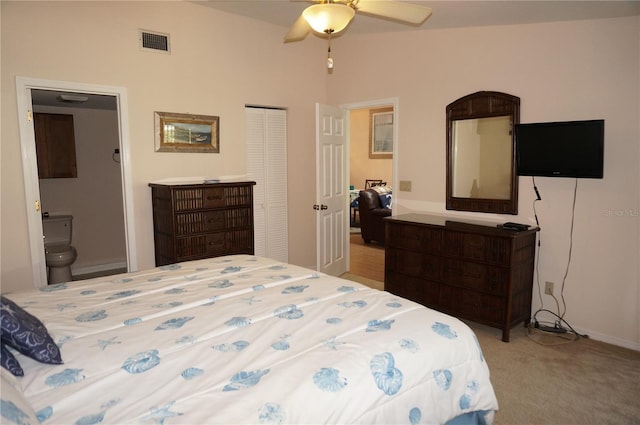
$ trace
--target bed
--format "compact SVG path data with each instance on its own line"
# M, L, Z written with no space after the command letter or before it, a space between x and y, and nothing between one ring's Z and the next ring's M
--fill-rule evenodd
M10 347L9 352L24 371L18 378L2 367L2 423L83 424L326 424L491 424L498 407L487 366L474 333L459 320L394 295L308 269L255 256L235 255L170 265L139 272L49 286L38 291L3 295L3 356L8 335L5 323L11 302L43 324L58 348L62 364L43 363Z

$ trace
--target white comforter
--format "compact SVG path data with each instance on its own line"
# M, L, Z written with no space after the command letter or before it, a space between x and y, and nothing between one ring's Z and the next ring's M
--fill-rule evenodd
M489 378L489 371L473 332L459 320L390 294L306 269L258 257L239 255L179 264L136 273L51 286L42 291L7 296L42 320L61 349L64 365L44 365L18 355L26 375L21 379L24 392L44 424L140 423L161 424L286 424L345 423L382 424L417 423L440 424L466 412L487 411L489 423L498 405Z

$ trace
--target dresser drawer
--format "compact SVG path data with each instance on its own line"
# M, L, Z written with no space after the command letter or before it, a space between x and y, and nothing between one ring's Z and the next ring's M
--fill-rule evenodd
M478 320L487 323L499 324L505 321L505 302L502 298L489 295L471 292L463 292L460 306L463 312L469 312Z
M176 214L176 235L186 235L210 232L241 227L248 227L252 225L252 212L250 208L239 208L231 210L218 210L200 211Z
M176 212L191 210L210 209L252 205L252 186L220 186L218 187L206 186L200 187L191 187L174 189L172 193L172 203ZM168 191L162 188L157 190L158 194L158 202L162 202L161 198L168 195Z
M458 317L479 321L487 324L498 325L504 322L505 318L505 300L501 297L494 296L451 286L445 285L440 287L439 308L446 312L455 312Z
M207 188L203 190L203 208L217 208L226 206L225 195L225 189L221 187L219 188Z
M385 263L389 263L388 268L391 270L397 271L410 276L422 277L429 280L440 280L442 272L442 258L434 255L427 254L423 254L419 252L404 250L391 250L386 254Z
M388 222L389 230L386 241L386 245L396 246L400 246L405 249L440 254L443 246L443 233L442 229L425 226L409 226L392 222Z
M225 215L226 211L222 210L206 211L183 213L176 214L176 235L189 235L225 229Z
M488 265L486 264L454 259L447 259L443 268L443 280L452 285L481 291L498 295L506 295L509 282L509 269Z
M437 303L439 295L439 284L436 282L432 282L416 277L408 276L398 272L387 271L385 273L384 290L394 294L425 305L432 305Z
M224 251L225 241L225 234L222 232L210 234L185 237L180 237L176 238L176 255L181 262L192 257L202 257Z
M450 232L446 233L445 250L447 256L472 260L486 262L498 265L508 266L510 262L511 245L511 241L506 238L495 237L478 234L459 232Z
M201 257L201 258L240 253L253 254L253 233L251 229L245 230L227 231L187 237L182 237L176 238L176 254L179 260L182 261L194 257Z

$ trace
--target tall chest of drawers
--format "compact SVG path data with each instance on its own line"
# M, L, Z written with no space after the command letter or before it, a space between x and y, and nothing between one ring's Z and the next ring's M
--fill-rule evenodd
M150 183L152 194L155 258L156 266L191 260L234 254L254 254L253 186L256 182L226 182L206 184L164 184Z
M518 232L499 228L494 224L479 222L448 220L442 217L417 214L407 214L386 218L385 273L385 290L448 314L501 329L503 341L508 342L510 329L519 322L527 323L530 319L533 281L536 235L537 228Z

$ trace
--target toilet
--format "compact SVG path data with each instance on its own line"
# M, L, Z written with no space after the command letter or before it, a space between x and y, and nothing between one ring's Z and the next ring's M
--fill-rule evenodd
M46 266L48 267L48 284L54 284L71 281L72 278L70 265L77 259L77 250L71 245L72 233L72 223L73 217L70 215L52 215L43 217L43 224L44 242Z

